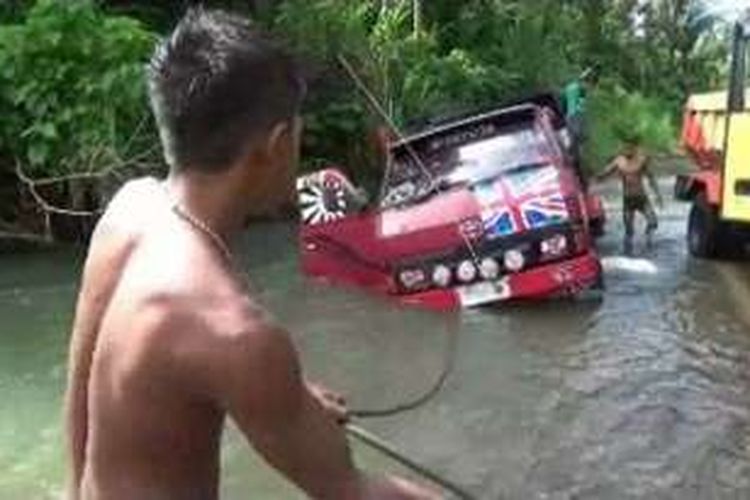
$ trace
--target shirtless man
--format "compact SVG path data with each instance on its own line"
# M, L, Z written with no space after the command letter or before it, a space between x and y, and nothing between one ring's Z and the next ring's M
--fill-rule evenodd
M625 144L623 152L619 155L608 165L604 171L595 177L597 181L602 181L609 177L617 175L621 178L623 187L623 212L625 231L625 240L624 245L626 254L632 253L632 243L634 232L634 220L635 212L641 212L647 221L646 234L648 246L652 245L652 236L658 225L658 220L643 183L643 178L646 177L655 195L659 206L663 206L663 201L655 178L649 167L649 158L642 152L637 139L629 139Z
M167 180L143 179L127 184L115 197L95 230L85 267L71 343L68 385L65 402L69 463L69 496L71 500L207 500L218 498L220 440L226 416L230 417L263 458L313 499L405 499L434 498L434 494L396 477L371 478L360 472L352 462L340 419L344 413L341 400L303 380L298 357L289 337L256 303L234 263L228 243L243 230L248 216L269 211L291 196L301 128L298 112L304 89L288 56L243 20L223 13L191 10L155 54L149 70L149 89L170 170Z

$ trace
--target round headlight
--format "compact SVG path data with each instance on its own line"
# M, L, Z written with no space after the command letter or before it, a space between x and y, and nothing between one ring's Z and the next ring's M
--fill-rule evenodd
M432 281L436 286L443 287L447 287L450 283L452 274L450 268L444 265L438 265L433 269L432 276Z
M524 267L525 263L525 258L522 252L518 250L510 250L505 253L504 258L504 264L507 269L514 272L520 271Z
M457 269L457 276L460 281L467 283L474 280L477 274L477 270L473 262L466 260L461 262Z
M498 262L493 258L488 257L481 260L479 272L482 278L487 280L491 280L495 279L499 276L500 272L500 266Z

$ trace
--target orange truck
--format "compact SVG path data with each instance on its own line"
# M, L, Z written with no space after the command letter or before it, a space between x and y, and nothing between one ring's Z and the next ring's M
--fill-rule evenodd
M749 59L750 19L737 23L734 30L729 90L692 95L685 106L682 137L682 144L697 166L694 172L677 176L675 191L677 199L693 202L688 221L687 240L690 253L698 258L724 258L739 255L750 240L750 109L748 100L750 93L748 63Z

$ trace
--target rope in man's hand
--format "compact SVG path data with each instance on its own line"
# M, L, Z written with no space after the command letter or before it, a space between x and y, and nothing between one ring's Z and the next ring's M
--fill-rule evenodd
M466 491L465 489L423 465L416 462L397 450L390 444L377 436L355 424L349 423L346 427L347 432L353 437L370 447L380 452L421 476L446 490L462 500L477 500L477 497Z

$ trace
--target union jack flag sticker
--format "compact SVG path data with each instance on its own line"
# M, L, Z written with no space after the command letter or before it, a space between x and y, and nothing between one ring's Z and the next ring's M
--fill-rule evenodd
M549 166L529 168L505 174L477 186L474 191L480 205L485 234L491 239L557 224L569 220L569 214L561 190L559 173L556 167Z

